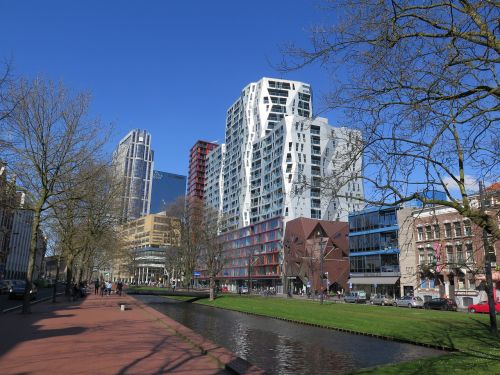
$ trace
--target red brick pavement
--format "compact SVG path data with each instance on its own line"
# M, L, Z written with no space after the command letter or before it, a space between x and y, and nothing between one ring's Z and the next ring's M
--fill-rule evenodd
M128 296L111 296L103 297L90 295L84 299L74 302L62 302L57 304L45 303L32 306L33 313L26 316L16 312L0 315L0 375L18 374L160 374L164 373L181 374L225 374L223 368L226 363L237 362L236 356L153 309ZM254 366L244 373L258 374L262 372ZM129 309L121 312L118 303L124 301Z

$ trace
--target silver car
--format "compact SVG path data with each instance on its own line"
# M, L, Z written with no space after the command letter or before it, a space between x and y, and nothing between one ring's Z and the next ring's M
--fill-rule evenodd
M394 301L393 306L399 307L418 308L423 308L424 304L424 302L422 298L421 297L405 296Z
M393 305L394 301L394 300L392 297L381 294L375 294L370 301L371 304L374 305L388 306Z

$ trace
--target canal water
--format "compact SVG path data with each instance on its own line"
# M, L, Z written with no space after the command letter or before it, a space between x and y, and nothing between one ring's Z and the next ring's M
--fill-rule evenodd
M270 318L256 316L189 303L185 303L154 296L134 296L139 299L203 336L272 374L342 374L365 368L384 364L401 362L424 357L443 355L441 351L413 345L388 341L365 336L348 334L331 330L292 323Z

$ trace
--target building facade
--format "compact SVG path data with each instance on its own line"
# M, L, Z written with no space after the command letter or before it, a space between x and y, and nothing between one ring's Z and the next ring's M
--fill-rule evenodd
M353 168L346 172L342 164L351 156L353 147L360 141L360 133L346 128L334 128L323 118L312 118L312 95L310 86L302 82L263 78L259 81L246 85L239 99L227 110L224 153L209 155L207 169L214 175L221 174L208 180L205 189L208 205L218 208L223 218L223 229L229 231L281 215L286 221L301 217L330 220L346 220L349 210L359 209L360 200L355 199L364 195L361 180L351 178L359 174L362 166L361 157L357 160ZM339 195L351 198L327 199L321 191L322 180L333 176L339 181L351 179L349 183L339 184Z
M0 159L0 281L6 276L6 263L8 255L10 251L10 240L13 232L12 228L15 214L16 207L18 206L18 197L16 193L15 179L9 179L7 175L7 167Z
M205 195L206 173L206 162L207 156L212 150L217 149L219 145L215 143L199 140L195 144L190 150L188 183L187 188L187 196L190 198L196 198L203 201Z
M134 220L150 213L154 154L151 148L151 135L145 130L134 129L130 132L120 141L118 146L113 155L113 164L117 180L121 186L121 196L120 201L121 221Z
M409 249L413 248L413 255L401 258L402 273L401 286L401 292L405 294L417 295L426 300L433 298L445 297L454 299L459 307L465 308L469 305L486 299L484 288L485 277L484 273L485 253L483 238L483 230L452 208L441 206L422 208L412 211L413 233L400 239ZM498 223L499 191L490 189L487 198L486 210L490 209ZM496 260L492 263L494 289L500 290L500 272L496 271ZM500 245L498 241L491 245L497 260L500 255ZM478 206L477 197L472 197L471 204Z
M259 289L273 287L281 291L282 279L282 257L283 219L280 217L276 217L235 230L224 233L220 236L220 240L223 244L224 258L225 263L219 278L219 283L230 291L235 292L242 286ZM200 270L199 280L208 280L207 274L205 270Z
M114 266L112 280L125 280L142 284L153 282L162 282L167 273L166 268L166 261L167 253L172 246L178 246L180 239L180 224L179 219L166 216L164 213L145 215L147 216L125 223L121 226L121 232L123 256L121 260Z
M348 222L329 221L301 218L289 221L286 225L284 241L284 270L285 290L295 294L307 294L326 290L334 292L342 292L347 289L349 274Z
M170 173L154 170L152 180L152 188L150 212L154 214L165 210L168 205L174 203L177 198L186 196L186 176Z
M407 210L400 213L401 207L377 206L349 214L349 244L350 274L349 285L352 290L363 290L372 294L378 293L396 297L400 295L400 246L398 241L400 228L412 210Z

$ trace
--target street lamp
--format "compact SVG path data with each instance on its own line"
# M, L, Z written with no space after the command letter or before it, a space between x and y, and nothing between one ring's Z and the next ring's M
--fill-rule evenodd
M323 270L324 262L324 250L323 246L324 242L323 243L323 238L320 238L320 280L321 284L320 297L320 304L323 304L324 298L324 274Z

